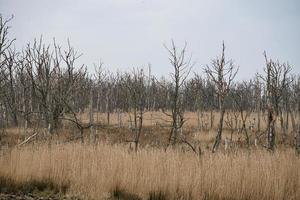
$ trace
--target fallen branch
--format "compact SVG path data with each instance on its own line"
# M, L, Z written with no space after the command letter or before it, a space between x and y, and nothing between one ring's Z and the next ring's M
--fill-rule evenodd
M34 134L30 136L22 142L19 144L17 145L20 146L26 144L28 142L39 133L37 132L35 133Z

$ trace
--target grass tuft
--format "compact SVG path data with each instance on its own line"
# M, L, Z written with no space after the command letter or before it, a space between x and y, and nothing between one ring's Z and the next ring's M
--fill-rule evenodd
M5 176L1 175L3 176L0 176L0 192L3 193L11 193L15 194L20 193L22 194L35 193L35 194L40 193L47 194L45 193L54 194L59 194L57 193L65 194L67 191L69 187L69 183L62 184L58 184L54 182L49 179L38 180L18 181L17 181L10 177Z
M143 199L138 196L139 195L129 193L124 190L122 190L118 187L116 187L112 193L113 193L113 199L116 200L141 200Z
M150 191L148 200L167 200L167 196L164 192L160 191L156 192L151 192Z

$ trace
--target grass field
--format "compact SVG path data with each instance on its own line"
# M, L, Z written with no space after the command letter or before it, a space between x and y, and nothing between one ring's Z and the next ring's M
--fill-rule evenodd
M128 127L128 115L123 114L123 127L117 128L117 114L111 114L111 128L97 130L97 144L88 144L88 138L84 144L77 141L69 141L69 132L62 130L62 134L45 141L41 134L23 146L15 145L29 136L22 129L12 128L7 129L1 140L11 142L10 148L3 148L0 152L0 192L16 192L20 190L32 190L39 188L52 190L74 196L79 196L85 199L185 199L279 199L300 199L300 161L291 145L277 143L276 152L269 152L259 144L255 147L254 142L256 132L249 130L252 144L250 148L246 148L244 135L233 132L233 147L225 151L224 139L218 153L212 154L211 149L215 136L218 115L215 113L214 128L208 130L198 129L197 113L187 113L187 122L184 127L184 133L189 142L201 148L201 154L196 154L185 144L179 144L174 147L165 150L169 131L165 118L161 113L146 113L145 118L145 125L141 139L141 147L138 152L134 152L125 141L132 138L132 133ZM231 130L225 125L223 139L231 137ZM98 119L102 118L102 123L105 123L105 114L101 114ZM209 121L209 113L204 113L206 120ZM83 115L82 120L87 120L87 116ZM262 120L262 129L266 126ZM276 126L279 130L279 122Z
M84 145L75 143L62 145L34 145L21 148L15 148L2 154L0 158L0 177L10 179L20 184L32 181L41 181L46 180L57 185L62 189L73 195L78 195L90 199L112 199L113 197L123 199L232 199L300 199L300 160L293 151L289 150L272 153L261 150L240 151L236 153L205 154L199 157L194 154L174 149L165 150L159 149L141 149L138 153L130 152L127 147L119 145L110 145L101 143L97 145Z

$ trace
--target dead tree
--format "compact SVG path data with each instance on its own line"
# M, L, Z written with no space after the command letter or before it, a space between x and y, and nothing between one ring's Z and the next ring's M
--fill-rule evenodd
M93 101L94 101L93 96L94 92L94 88L92 84L91 85L90 91L89 98L90 96L89 105L89 119L90 131L89 129L90 135L90 143L94 143L95 142L95 138L94 123Z
M297 98L296 98L298 110L298 129L295 137L296 141L296 146L295 144L297 154L300 155L300 77L299 75L297 82L297 84L294 89L294 92Z
M212 60L211 66L206 66L205 71L205 72L208 76L214 83L216 87L216 93L218 97L219 110L220 114L220 118L216 137L215 142L213 146L212 152L216 152L221 142L222 136L223 122L225 110L224 103L227 96L229 92L229 90L233 80L238 72L238 68L236 68L232 60L227 61L225 58L225 46L223 41L222 48L222 52L221 57L217 57L217 58Z
M257 120L256 118L257 124L257 129L256 127L257 134L259 134L261 129L261 102L262 88L261 83L259 77L259 75L256 75L255 80L254 86L255 94L255 103L256 101L255 109L257 116Z
M62 108L59 113L55 114L53 120L57 121L60 119L69 121L76 125L80 132L80 136L82 143L84 142L83 129L89 129L90 133L90 142L94 142L95 138L93 127L94 126L93 113L93 80L87 76L87 70L84 66L76 67L75 63L81 55L71 46L69 40L67 49L63 50L59 47L59 52L58 52L62 61L60 73L58 73L59 77L57 84L57 88L55 87L56 94L52 96L55 99L54 104L56 108ZM87 124L82 122L77 115L80 114L81 116L81 111L88 107L89 109L89 121ZM80 103L80 106L79 106L74 102ZM84 98L85 95L88 98ZM76 96L79 94L81 96Z
M171 75L172 84L170 94L171 114L164 112L167 116L171 117L172 124L168 142L168 147L171 143L172 145L176 144L179 131L182 127L184 123L184 110L182 94L182 89L185 82L191 70L193 64L191 64L191 57L186 58L186 52L187 42L184 46L179 52L173 40L170 49L165 44L165 47L169 54L169 60L172 66L174 71Z
M52 108L51 104L52 100L51 84L55 81L50 79L54 77L50 75L54 73L54 69L52 64L51 66L51 53L49 50L49 46L42 45L42 37L39 42L35 40L32 46L29 43L25 50L26 52L26 57L23 59L26 59L26 64L25 64L27 72L30 78L31 84L34 91L34 95L37 103L35 111L38 115L38 118L43 120L45 122L44 125L45 128L48 129L48 133L52 133L53 124L51 121Z
M290 90L288 95L289 101L287 105L287 112L289 113L290 117L291 127L292 127L291 131L291 135L296 136L297 134L298 128L297 115L298 117L297 111L298 113L298 104L300 93L300 77L299 75L297 76L295 75L291 77L292 81L290 85Z
M298 105L298 129L297 134L295 140L296 138L296 146L295 144L296 148L297 154L300 155L300 102Z
M43 120L45 127L50 135L60 126L61 120L66 110L66 104L71 104L75 101L71 98L78 92L77 90L82 82L80 82L82 74L84 77L86 72L85 73L83 66L78 69L75 68L75 62L80 56L71 46L69 42L67 49L63 50L54 42L53 46L43 44L42 37L39 42L35 41L33 45L28 45L26 49L26 63L25 63L27 74L29 75L34 94L34 97L37 104L35 111L39 116L39 120Z
M252 112L254 107L252 104L251 99L255 99L254 98L252 91L252 84L250 83L244 82L242 83L237 85L233 92L233 96L234 106L238 111L240 114L242 125L240 132L245 134L246 140L248 147L250 146L250 137L246 126L246 122Z
M205 83L205 91L203 91L203 95L205 96L206 100L205 102L207 107L208 107L210 114L210 130L213 130L214 126L214 118L215 120L214 111L216 107L217 107L215 101L216 103L215 92L216 94L216 89L214 84L211 80L207 79Z
M114 99L113 94L114 89L116 85L117 80L116 77L115 78L111 72L106 78L105 83L106 81L105 88L105 105L106 117L107 125L110 125L110 115L113 109L113 104L116 99Z
M97 98L96 99L96 111L97 109L96 120L98 124L99 122L99 113L101 113L102 109L101 105L101 101L103 101L103 99L101 99L101 97L103 94L103 90L106 77L106 72L103 68L103 62L99 62L101 63L97 65L95 65L95 73L96 87Z
M13 126L18 126L18 106L16 86L16 80L17 60L17 56L15 51L11 49L7 49L5 53L4 54L4 60L5 60L2 66L4 69L2 68L3 77L5 82L6 82L5 86L6 88L5 92L3 94L6 101L6 104L8 108L13 124Z
M25 62L23 58L23 57L19 58L18 59L16 72L16 86L17 86L16 90L17 90L19 95L17 96L18 100L19 107L18 113L20 117L23 121L23 125L25 131L29 125L30 126L31 126L32 102L32 96L30 80L28 75L26 72L26 68L24 64Z
M288 63L284 63L274 62L272 59L268 60L267 56L265 51L264 54L266 65L265 71L266 75L265 77L261 76L265 82L267 91L266 90L267 104L268 117L267 128L267 145L268 149L273 151L275 147L275 143L276 135L275 126L276 120L280 113L282 108L283 93L287 88L290 83L289 74L291 68Z
M17 114L16 101L14 87L15 89L14 82L14 69L16 68L15 61L16 55L15 51L10 48L15 40L16 39L9 39L9 31L10 27L9 24L13 17L13 16L5 19L0 13L0 99L1 97L0 103L5 107L6 113L9 113L13 119L14 125L18 125ZM6 119L8 117L5 115ZM9 88L9 90L6 89Z
M146 77L144 73L143 69L136 69L135 71L134 69L132 74L126 74L126 77L125 84L128 90L129 99L129 106L132 110L133 112L133 116L134 126L132 129L134 133L134 139L133 141L135 145L135 151L139 150L138 149L140 138L142 132L143 124L143 116L146 110L147 93L146 88Z
M8 36L10 27L9 24L10 22L13 18L13 16L10 17L6 19L5 20L1 14L0 15L0 65L2 65L2 62L4 59L5 52L9 49L15 40L16 39L12 39L12 41Z
M208 129L208 122L205 122L205 126L203 120L204 114L203 116L203 111L207 111L209 106L208 104L211 102L207 101L207 96L208 98L209 94L205 89L205 80L201 78L198 74L195 74L195 76L190 82L191 87L189 90L189 87L186 87L187 92L187 96L192 96L189 98L193 99L189 102L186 102L192 104L197 113L198 131L203 130L207 131Z

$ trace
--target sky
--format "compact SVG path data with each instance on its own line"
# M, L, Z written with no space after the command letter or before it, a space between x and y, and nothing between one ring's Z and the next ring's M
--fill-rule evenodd
M101 61L107 69L114 71L119 70L130 70L134 67L144 67L151 63L153 74L168 76L173 69L168 60L168 54L163 44L170 46L172 38L179 49L187 42L187 52L195 63L193 71L200 74L204 73L202 69L221 53L221 45L224 40L226 47L226 57L233 60L240 68L237 78L241 80L252 78L256 72L262 73L264 66L263 51L266 51L269 57L282 62L288 62L293 68L293 74L300 74L300 1L295 0L174 0L29 0L0 0L0 12L5 18L13 14L15 18L11 21L10 38L16 38L15 47L20 50L28 43L41 36L46 43L52 43L54 36L58 44L66 45L68 39L77 51L83 54L77 65L85 64L89 70L93 72L93 66Z

